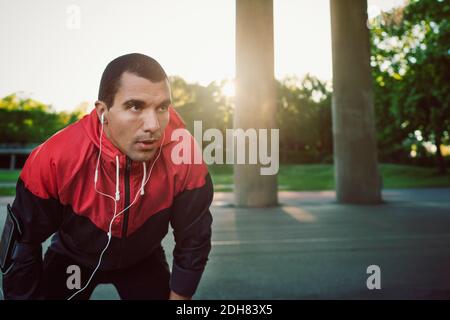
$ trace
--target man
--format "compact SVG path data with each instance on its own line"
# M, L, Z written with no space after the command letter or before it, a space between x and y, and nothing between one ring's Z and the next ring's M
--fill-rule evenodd
M16 197L8 213L1 244L4 294L6 299L87 299L99 283L113 283L122 299L189 299L195 293L211 249L211 227L212 219L209 209L213 195L211 179L205 164L185 163L175 165L171 160L171 152L178 141L170 141L173 130L184 128L184 123L172 107L169 83L166 74L157 61L143 54L129 54L117 58L108 64L102 76L98 99L92 112L80 120L57 133L31 153L20 175L16 189ZM169 222L174 230L175 245L171 275L160 243L168 231ZM42 242L54 233L51 243L42 262Z

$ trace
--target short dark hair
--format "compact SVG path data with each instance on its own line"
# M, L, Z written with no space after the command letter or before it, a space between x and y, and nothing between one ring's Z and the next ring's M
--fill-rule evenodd
M159 82L167 79L167 76L164 70L156 60L148 56L137 53L132 53L130 54L123 55L111 61L106 67L101 78L98 96L98 100L103 101L106 105L108 109L113 105L115 96L120 86L120 80L123 73L128 72L147 79L153 82Z

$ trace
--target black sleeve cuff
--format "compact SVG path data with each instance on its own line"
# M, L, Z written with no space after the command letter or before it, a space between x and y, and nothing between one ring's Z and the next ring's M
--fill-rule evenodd
M170 285L171 290L180 295L188 297L192 297L194 294L197 288L204 270L189 270L178 267L174 261L172 267L172 272L171 276Z

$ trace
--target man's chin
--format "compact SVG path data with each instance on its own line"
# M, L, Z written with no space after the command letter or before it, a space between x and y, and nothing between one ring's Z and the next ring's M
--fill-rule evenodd
M142 162L146 162L150 160L155 156L157 150L156 148L148 151L144 151L136 152L127 156L133 161Z

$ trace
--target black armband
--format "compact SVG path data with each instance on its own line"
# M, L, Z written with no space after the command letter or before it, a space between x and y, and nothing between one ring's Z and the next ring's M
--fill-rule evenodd
M0 268L2 272L6 274L10 270L13 265L13 254L16 246L21 237L22 233L21 224L19 219L13 212L9 204L7 206L7 215L3 231L0 242Z

